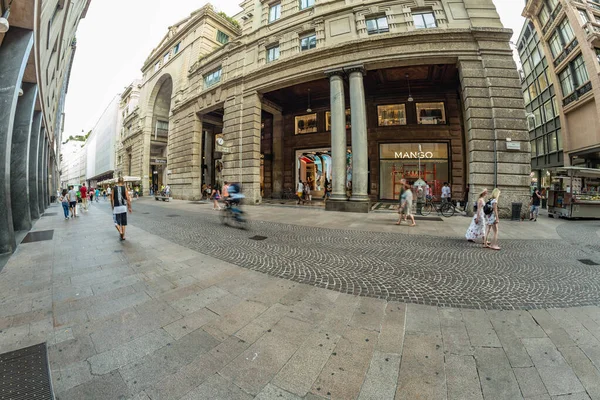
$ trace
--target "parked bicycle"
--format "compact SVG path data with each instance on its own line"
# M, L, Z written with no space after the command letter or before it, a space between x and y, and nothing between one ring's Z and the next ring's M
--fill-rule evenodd
M455 205L449 201L440 201L435 197L427 198L425 203L420 209L419 214L423 216L427 216L435 211L445 217L452 217L457 210Z

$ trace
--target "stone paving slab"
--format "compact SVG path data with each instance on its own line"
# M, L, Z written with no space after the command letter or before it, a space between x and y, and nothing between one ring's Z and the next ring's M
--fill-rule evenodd
M74 222L45 218L36 222L36 229L55 229L54 239L39 246L23 244L0 273L0 350L11 350L47 340L57 399L126 399L145 400L170 399L289 399L293 400L354 399L600 399L600 309L596 306L573 308L520 310L472 310L418 305L341 293L251 271L183 247L136 227L134 213L126 242L120 242L104 212L94 208ZM77 236L70 231L92 224L99 229ZM78 257L65 261L65 249ZM323 242L322 251L339 244ZM360 273L361 265L346 266ZM40 260L35 269L30 266L35 259Z

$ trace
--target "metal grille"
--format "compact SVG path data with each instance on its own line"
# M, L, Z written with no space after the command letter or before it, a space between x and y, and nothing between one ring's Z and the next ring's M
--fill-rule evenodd
M53 230L48 230L44 231L37 231L29 232L25 237L21 243L29 243L50 240L52 240L53 236Z
M580 262L584 264L592 266L596 266L600 265L600 264L597 263L589 259L579 259Z
M53 400L54 398L49 370L46 343L36 345L0 355L0 400L28 400L33 399L46 400L44 399Z

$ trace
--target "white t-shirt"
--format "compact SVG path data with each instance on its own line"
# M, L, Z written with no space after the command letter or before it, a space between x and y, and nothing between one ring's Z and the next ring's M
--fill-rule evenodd
M299 182L298 185L297 193L299 193L303 192L304 188L304 187L303 183Z
M68 192L67 196L70 202L75 202L77 201L77 197L76 193L74 189L72 189Z
M110 195L112 191L111 192L111 187L108 187L106 191L108 195Z
M451 194L449 186L446 186L442 187L442 198L449 198Z

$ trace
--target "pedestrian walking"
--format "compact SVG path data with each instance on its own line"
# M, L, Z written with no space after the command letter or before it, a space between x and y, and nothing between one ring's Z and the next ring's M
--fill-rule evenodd
M221 210L221 208L218 202L221 198L221 194L217 187L213 189L211 185L207 186L211 189L210 199L213 201L213 210L216 211Z
M530 206L530 221L537 221L537 218L539 214L539 210L542 197L540 193L538 188L535 188L533 193L531 197Z
M61 196L60 195L59 200L61 203L63 208L65 220L69 220L69 202L68 193L67 189L63 189Z
M297 203L299 206L302 201L302 204L304 204L304 198L303 200L304 190L304 185L301 179L299 179L297 186L297 192L296 190L298 200Z
M413 200L413 195L410 184L404 181L404 190L401 195L400 215L397 224L398 225L402 224L401 223L403 215L405 222L409 217L412 222L411 227L417 226L416 225L414 217L412 210Z
M69 188L69 191L67 195L68 196L69 204L69 208L71 212L71 218L77 217L77 208L78 198L77 193L74 189L74 186L71 185Z
M483 189L483 191L479 195L475 205L475 214L465 236L469 242L474 242L478 239L483 239L485 236L485 217L484 213L485 199L488 193L487 189Z
M442 189L442 193L441 195L442 199L442 203L447 202L449 202L451 199L451 191L448 182L444 182Z
M90 203L93 203L94 199L95 192L94 188L90 187L89 189Z
M96 201L98 204L100 195L100 190L97 188L96 187L95 194Z
M491 200L484 206L484 212L486 220L486 232L483 247L495 250L500 250L500 247L498 245L499 223L498 204L498 199L500 194L500 190L496 187L492 192ZM489 234L493 231L493 238L490 246L488 243ZM488 209L491 208L491 212L487 212L486 208Z
M113 210L113 219L116 228L120 235L120 240L125 240L125 232L127 224L127 213L132 212L131 203L131 199L125 186L123 178L120 177L117 184L114 189L113 194L110 199L111 201L111 206Z
M83 210L87 211L87 195L88 197L87 188L84 182L83 184L79 191L81 196Z
M305 202L307 202L310 204L312 201L311 188L311 183L307 182L304 182L304 196Z

